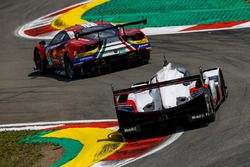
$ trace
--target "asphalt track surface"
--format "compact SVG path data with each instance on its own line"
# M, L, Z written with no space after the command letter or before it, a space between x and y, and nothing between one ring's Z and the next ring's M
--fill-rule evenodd
M215 122L206 127L196 128L186 131L180 139L168 147L151 156L135 162L127 166L153 166L157 167L162 166L189 166L191 167L202 166L210 167L215 166L250 166L250 135L249 131L250 125L250 94L249 90L250 78L250 29L171 35L154 36L150 38L153 46L152 59L150 64L135 68L95 77L70 81L63 77L57 76L50 74L43 76L37 73L32 70L33 65L32 58L33 47L38 41L18 38L14 36L14 30L19 26L27 22L49 13L80 1L74 0L49 1L45 0L34 1L19 0L3 1L0 6L0 22L1 20L0 37L0 124L42 121L76 120L85 119L101 119L116 118L112 99L111 84L114 84L116 88L124 88L129 86L133 82L140 82L148 79L157 71L162 67L163 54L168 60L188 68L193 73L197 73L200 64L204 69L219 66L223 69L225 79L229 89L229 98L220 108Z

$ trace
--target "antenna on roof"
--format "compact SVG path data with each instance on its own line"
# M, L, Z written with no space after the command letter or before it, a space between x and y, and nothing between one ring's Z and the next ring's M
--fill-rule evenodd
M202 84L203 86L204 84L203 71L202 67L200 66L199 68L200 76Z
M168 62L165 55L163 55L163 66L165 66L169 63Z

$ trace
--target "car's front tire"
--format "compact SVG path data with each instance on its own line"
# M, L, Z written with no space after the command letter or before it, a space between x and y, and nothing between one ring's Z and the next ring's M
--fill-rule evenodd
M75 79L75 78L79 77L80 73L80 72L79 70L75 68L71 60L70 61L70 57L67 53L64 58L64 65L66 76L71 79Z
M47 70L47 62L46 58L42 58L41 54L38 49L35 49L34 54L34 60L37 71L38 70L43 73L45 73Z

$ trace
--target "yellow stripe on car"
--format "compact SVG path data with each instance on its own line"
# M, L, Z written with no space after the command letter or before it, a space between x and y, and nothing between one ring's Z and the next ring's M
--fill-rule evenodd
M79 58L89 56L94 54L98 51L98 47L96 47L96 48L90 51L77 54L75 57L75 58Z
M143 39L139 40L134 40L136 41L130 40L129 41L130 43L135 44L141 44L148 43L149 42L147 38L145 36Z

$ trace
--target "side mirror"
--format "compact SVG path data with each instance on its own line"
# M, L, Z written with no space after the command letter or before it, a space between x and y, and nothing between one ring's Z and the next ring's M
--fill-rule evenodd
M76 34L75 32L75 39L78 40L79 39L79 35L81 35L77 32Z
M40 47L41 46L43 46L47 43L44 41L45 40L39 42Z

